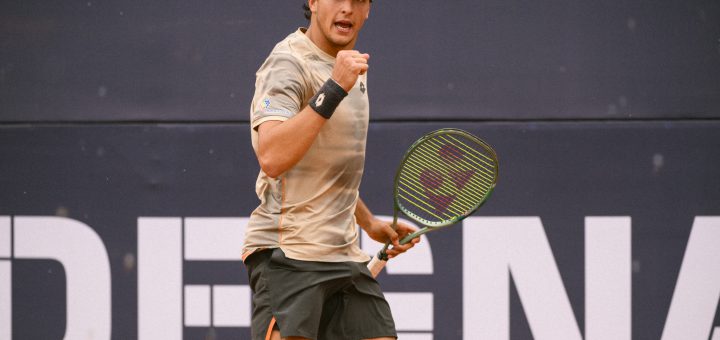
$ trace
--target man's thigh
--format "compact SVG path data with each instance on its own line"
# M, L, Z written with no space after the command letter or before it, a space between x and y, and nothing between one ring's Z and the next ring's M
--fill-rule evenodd
M327 323L323 323L324 329L321 340L348 339L395 339L396 334L394 322L389 305L385 299L379 285L369 272L364 264L360 263L350 263L353 279L351 285L342 290L334 300L333 308L326 308L333 315Z

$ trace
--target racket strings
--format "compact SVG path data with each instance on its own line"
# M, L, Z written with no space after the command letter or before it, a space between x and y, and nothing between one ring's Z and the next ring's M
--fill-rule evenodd
M428 187L433 187L440 188L445 180L439 179L432 177L426 176L427 180L423 182L422 171L416 164L408 164L408 171L403 173L404 179L404 183L412 187L422 194L427 191ZM471 190L467 192L473 199L482 199L482 195L490 189L480 182L476 184L485 190L479 195ZM414 180L414 177L421 177L420 183ZM446 193L450 195L454 193ZM459 213L461 211L455 211Z
M442 171L449 174L451 178L456 184L456 188L462 192L469 195L474 199L482 199L487 192L491 190L494 179L494 176L492 177L482 171L465 164L459 163L449 166L441 163L436 165Z
M458 190L447 192L439 190L434 194L428 194L428 186L435 187L440 187L442 183L438 182L419 183L413 178L422 175L411 165L409 173L405 174L411 177L403 182L412 189L423 198L430 199L434 204L430 206L437 208L442 207L446 208L438 210L447 210L456 215L460 215L464 214L466 210L472 207L475 201L482 200L484 195L490 190L482 184L470 182L466 183L463 190ZM475 186L481 188L481 190L473 190ZM459 203L459 205L451 203Z
M453 217L453 214L440 214L445 216L441 217L426 210L427 209L436 209L438 205L443 206L447 206L449 211L455 214L460 214L461 211L451 207L452 200L442 195L428 195L426 192L426 188L423 188L421 184L418 184L414 181L404 181L404 186L400 186L401 190L415 199L422 204L422 209L427 212L432 214L435 217L441 220ZM410 201L414 206L419 207L417 203ZM426 200L430 200L433 204L429 204ZM416 197L421 196L422 198Z
M440 214L445 216L438 216L438 214L432 212L432 210L436 210L435 206L430 204L426 203L426 197L420 198L401 187L399 190L411 197L407 197L399 192L398 196L403 199L408 203L426 213L427 213L427 216L415 210L405 209L414 213L414 215L421 218L425 221L430 222L438 222L450 219L453 217L452 215L440 213ZM434 217L434 220L429 217Z
M482 184L484 185L485 189L489 189L492 185L492 181L491 177L484 173L482 173L486 176L481 177ZM447 172L454 170L458 170L453 168L445 166L441 163L440 163L433 165ZM431 159L428 157L423 155L421 151L417 154L426 162L431 162ZM468 171L472 171L476 169L469 167L458 166L457 168L461 170ZM417 167L413 168L418 171Z
M451 135L444 136L440 135L439 138L447 141L445 137L449 138L464 146L466 149L464 150L470 151L475 154L479 155L482 159L478 158L479 161L490 167L494 169L495 167L493 158L483 153L478 151L478 149L470 146ZM487 150L487 145L481 145L482 150ZM473 143L477 144L477 142L469 142Z
M432 164L432 166L443 170L449 172L461 170L466 171L477 171L482 175L478 178L483 182L480 186L486 190L490 190L495 182L495 172L490 172L482 166L480 170L477 163L470 164L463 162L454 162L456 163L451 165L441 162L437 162L433 154L438 152L442 146L438 145L435 141L430 140L427 144L428 148L424 148L418 147L417 152L412 155L422 158L422 160L411 163L425 163ZM471 180L475 179L475 176L470 176ZM494 165L490 167L494 169ZM430 146L436 146L433 148Z
M496 180L496 167L490 163L486 166L477 162L471 158L467 158L467 162L458 162L454 164L454 167L467 171L477 171L480 176L479 179L482 180L485 189L490 190L493 186ZM487 157L475 149L471 148L464 143L461 144L466 147L464 150L467 154L472 156L472 152L482 155L483 157ZM442 145L433 140L434 141L430 141L437 149L442 148ZM476 157L475 159L485 163L485 162ZM447 145L453 145L449 140ZM482 147L482 144L477 146ZM444 136L438 136L441 138ZM487 169L489 165L490 169ZM471 177L475 179L475 176Z
M443 133L426 139L416 145L409 153L398 175L397 185L399 202L405 210L420 218L429 224L445 222L465 216L475 210L485 199L492 190L496 181L497 167L496 157L487 145L457 134ZM489 156L481 151L489 152Z
M482 169L481 172L489 177L494 178L495 166L479 158L475 157L476 160L484 164L480 164L472 160L469 160L473 163L472 168L477 170ZM480 155L485 158L489 158L484 154L479 152L475 149L471 148L463 143L459 141L457 141L466 147L465 151L471 151L476 153ZM429 141L437 146L442 147L437 144L437 141L431 141ZM449 141L445 143L451 144ZM441 138L444 136L438 136ZM490 166L490 169L486 168ZM468 154L472 156L469 152Z
M484 176L485 181L486 179L488 185L492 185L495 174L494 165L489 165L490 169L476 162L471 162L471 164L464 162L456 162L455 166L467 170L475 170L480 171ZM427 140L428 146L429 147L435 146L424 154L431 154L439 152L444 145L453 145L449 143L442 144L440 142L433 140ZM425 157L425 160L429 162L434 162L434 157ZM437 163L437 166L443 167L444 163ZM468 149L471 150L478 152L473 149ZM422 155L422 150L419 150L421 153Z

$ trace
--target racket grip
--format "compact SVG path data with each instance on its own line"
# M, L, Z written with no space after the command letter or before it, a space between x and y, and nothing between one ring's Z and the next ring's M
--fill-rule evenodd
M386 260L382 260L378 257L380 256L376 256L371 259L367 266L373 277L376 278L383 269L387 263L387 261Z

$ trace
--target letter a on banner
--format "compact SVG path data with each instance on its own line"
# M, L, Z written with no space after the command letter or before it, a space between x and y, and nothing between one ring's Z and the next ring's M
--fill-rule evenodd
M720 217L699 217L695 219L683 260L661 340L704 340L709 338L712 331L713 321L720 297ZM712 339L720 338L720 335L714 334ZM714 331L718 333L718 328Z

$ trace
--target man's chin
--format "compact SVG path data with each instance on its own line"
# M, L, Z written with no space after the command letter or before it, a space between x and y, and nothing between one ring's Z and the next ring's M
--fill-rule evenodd
M340 49L347 49L351 47L353 42L354 42L354 39L350 37L334 37L331 41L334 45Z

